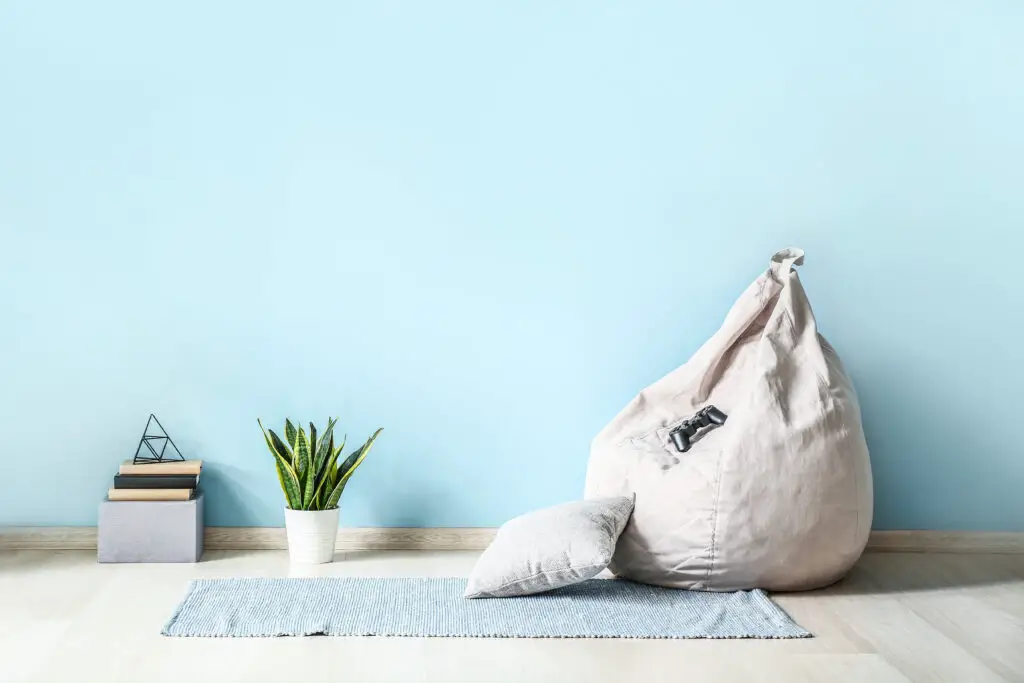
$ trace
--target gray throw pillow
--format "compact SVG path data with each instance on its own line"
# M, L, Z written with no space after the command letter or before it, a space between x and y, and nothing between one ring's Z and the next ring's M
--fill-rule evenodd
M580 582L598 575L611 561L617 541L633 510L633 497L614 497L567 503L528 513L508 522L500 528L494 540L480 557L471 575L464 595L468 598L505 597L533 594Z

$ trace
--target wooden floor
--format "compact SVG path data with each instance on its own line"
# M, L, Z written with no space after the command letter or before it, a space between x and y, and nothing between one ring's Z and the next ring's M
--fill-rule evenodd
M488 683L493 681L654 683L662 681L831 681L949 681L953 682L1024 681L1024 555L868 554L846 581L821 592L775 596L779 604L817 637L812 639L776 641L561 640L372 638L166 639L158 634L192 577L320 575L421 576L466 575L477 552L369 552L338 555L334 564L295 571L282 551L209 551L203 563L192 565L98 565L88 551L0 551L0 682L11 683L25 681L236 682L430 681Z

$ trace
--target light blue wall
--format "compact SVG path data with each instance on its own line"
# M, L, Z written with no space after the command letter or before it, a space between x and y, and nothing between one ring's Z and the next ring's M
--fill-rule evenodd
M385 425L378 448L344 495L343 522L349 525L496 525L516 513L580 495L590 437L641 388L688 358L778 246L798 245L809 253L803 275L824 332L841 352L860 390L876 476L876 527L1024 530L1022 251L1024 236L1024 5L1009 0L687 3L433 2L7 2L0 7L0 524L88 525L118 462L131 454L149 411L155 411L188 455L208 460L209 523L276 526L284 520L278 485L255 420L338 415L353 438Z

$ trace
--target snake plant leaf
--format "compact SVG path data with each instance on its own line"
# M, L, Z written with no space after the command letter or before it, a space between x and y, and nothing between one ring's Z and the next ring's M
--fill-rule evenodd
M383 429L379 427L374 433L362 446L352 453L336 471L337 483L328 497L323 509L330 509L336 507L343 491L348 481L354 472L369 453L376 439Z
M310 431L309 450L311 458L316 451L318 442L318 437L316 428L315 423L311 422L309 423Z
M325 498L322 494L325 489L329 489L327 484L329 468L333 466L330 456L334 451L334 444L333 429L335 421L329 419L327 431L321 439L321 446L314 457L311 471L315 473L313 480L315 488L312 501L315 509L321 509L322 502Z
M326 473L327 485L325 489L327 496L333 491L339 480L337 458L341 455L338 453L333 456Z
M275 452L275 461L280 484L285 495L287 504L289 508L294 510L301 509L301 496L299 482L297 475L290 465L279 455Z
M294 456L291 450L286 443L282 441L278 435L271 429L269 430L271 442L273 445L272 451L278 454L290 464L294 461Z
M295 426L291 423L290 419L286 419L285 426L285 435L287 442L293 450L296 446L297 432Z
M321 474L318 478L318 491L314 494L315 500L320 501L320 509L326 509L322 507L323 502L336 485L337 481L337 461L341 452L341 448L331 448L331 454L323 465Z
M337 453L333 447L333 433L329 440L329 450L333 455L322 463L315 479L315 483L316 488L312 498L313 509L322 510L328 495L333 489L334 484L330 475L336 468Z
M314 498L314 493L316 488L311 476L307 473L307 477L302 487L303 493L302 495L301 510L309 510ZM308 472L312 472L311 468Z
M306 510L310 509L316 489L315 473L311 465L307 469L305 477L302 480L302 509Z
M324 491L327 490L328 477L322 477L316 483L316 487L311 497L310 508L307 509L324 510L323 504L325 500Z
M383 428L378 428L374 434L358 449L347 458L339 469L339 476L340 480L344 480L351 476L368 454L372 447L376 439L381 432Z
M295 455L295 472L302 481L310 464L309 445L308 438L303 427L299 427L296 439L296 444L294 449Z
M329 455L333 452L333 430L336 423L335 419L329 418L327 427L321 436L319 444L311 450L313 454L312 461L313 465L312 469L317 478L321 477L323 472L323 467L327 460Z
M276 451L274 446L271 441L266 428L262 424L261 420L258 417L257 421L260 428L265 438L266 444L271 453L275 454Z
M329 427L330 434L326 449L323 454L319 453L317 455L317 460L320 460L322 454L322 460L318 464L318 477L323 477L331 454L335 452L333 429L333 423Z
M275 432L271 429L266 429L258 418L258 423L263 433L269 449L272 454L277 454L283 457L287 462L291 462L292 458L291 450L283 443Z
M362 453L362 447L354 451L341 463L337 467L335 473L335 480L340 481L343 477L353 466Z
M308 510L311 503L316 486L315 478L316 476L316 471L312 464L312 454L316 452L318 436L315 423L309 422L310 434L310 438L308 448L310 459L306 469L305 474L302 478L303 500L303 509Z
M322 509L331 509L337 506L342 493L347 483L347 479L341 479L328 496Z

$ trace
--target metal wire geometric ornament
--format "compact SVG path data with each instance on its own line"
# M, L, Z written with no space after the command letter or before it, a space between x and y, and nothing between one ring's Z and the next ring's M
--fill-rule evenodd
M142 464L159 463L173 461L184 461L185 459L164 428L154 414L150 415L133 459L133 464ZM165 457L166 448L169 443L178 457L169 456ZM154 422L160 433L151 433L151 426ZM148 449L149 455L144 454L139 456L144 446ZM159 449L154 447L154 443Z

